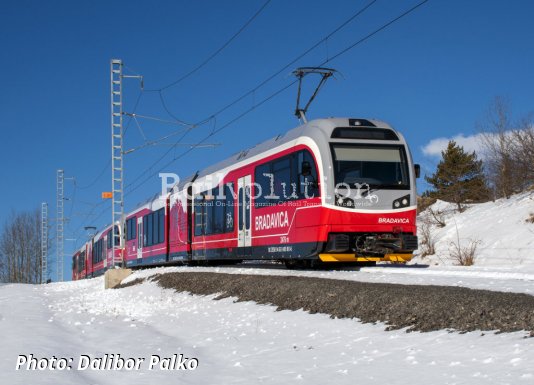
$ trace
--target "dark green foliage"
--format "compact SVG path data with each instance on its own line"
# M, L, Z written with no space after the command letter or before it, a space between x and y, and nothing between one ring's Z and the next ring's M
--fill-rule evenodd
M430 197L439 199L457 204L459 212L464 210L462 204L469 202L479 202L488 201L490 194L483 170L482 161L477 159L476 153L466 153L462 147L457 145L454 141L450 141L446 150L442 152L442 159L439 163L436 171L433 175L425 176L425 180L432 185L432 190L427 193Z

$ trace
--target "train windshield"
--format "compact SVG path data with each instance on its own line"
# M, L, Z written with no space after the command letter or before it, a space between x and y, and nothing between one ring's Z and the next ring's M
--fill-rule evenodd
M334 176L336 187L343 187L366 184L372 188L395 189L408 189L410 185L407 159L404 147L400 146L383 146L363 145L341 144L332 144L332 149Z

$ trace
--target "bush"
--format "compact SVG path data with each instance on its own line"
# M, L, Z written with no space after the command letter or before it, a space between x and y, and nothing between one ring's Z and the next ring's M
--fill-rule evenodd
M476 256L476 250L481 241L477 240L468 239L468 243L466 246L462 246L460 240L458 229L456 229L457 235L457 241L450 244L449 253L452 260L456 262L457 265L464 266L471 266L475 264Z
M431 231L431 224L427 221L423 221L421 227L421 233L420 231L421 237L421 257L423 258L429 255L435 255L435 245L436 241L434 240L433 235Z
M441 228L445 227L446 225L445 218L445 214L443 211L439 210L436 211L432 209L429 209L429 213L431 217L431 221L437 226Z

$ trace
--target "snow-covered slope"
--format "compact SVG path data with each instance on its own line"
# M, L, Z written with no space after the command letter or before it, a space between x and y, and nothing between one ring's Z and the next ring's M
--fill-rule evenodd
M202 297L162 289L152 282L117 290L104 290L102 277L83 281L36 286L26 285L0 285L0 384L256 384L305 384L451 384L532 384L534 380L534 338L525 338L525 332L496 334L476 332L461 334L444 331L425 333L384 330L384 325L361 324L357 320L331 319L326 315L276 310L272 307L246 302L235 303L232 297L215 302L212 296ZM457 213L451 204L438 202L432 206L437 218L446 222L441 228L428 212L421 215L420 225L427 221L436 245L436 255L416 258L415 262L429 267L383 265L375 267L342 271L293 271L253 267L229 268L172 267L137 271L128 280L171 271L208 271L238 274L269 274L311 276L372 282L453 285L532 294L534 278L534 224L526 222L534 210L534 193L524 193L510 199L470 206L464 213ZM77 370L84 355L101 359L105 354L144 359L138 370ZM19 355L32 355L38 358L65 357L73 367L69 370L15 370ZM152 356L171 357L175 354L198 359L198 367L193 371L148 369ZM450 257L451 243L459 241L463 248L471 242L479 242L474 267L456 267Z
M302 311L275 311L273 307L246 302L236 303L230 298L214 302L211 296L201 297L165 290L150 282L118 290L104 290L102 277L85 281L36 286L24 285L5 285L0 287L0 326L3 332L0 347L0 384L304 384L490 384L531 384L534 379L534 338L523 338L526 333L498 334L476 332L461 334L444 331L425 333L406 333L401 330L385 332L384 325L361 324L357 320L333 319L321 314L308 314ZM146 358L139 370L125 371L76 370L82 354L97 358L107 354L119 354L124 358ZM18 354L31 354L37 357L73 357L73 370L38 371L15 370ZM174 353L198 359L198 367L193 371L148 370L150 356L171 357Z
M456 264L451 255L455 244L465 248L472 244L477 242L475 266L534 266L534 224L527 221L534 212L534 192L527 192L513 196L509 199L500 199L494 202L489 202L481 204L471 204L463 213L458 213L454 204L438 201L420 214L418 218L418 227L420 241L424 238L425 227L430 231L431 237L435 244L436 254L424 257L419 256L425 246L421 245L418 256L412 263L447 265ZM445 223L444 228L437 225L442 219Z

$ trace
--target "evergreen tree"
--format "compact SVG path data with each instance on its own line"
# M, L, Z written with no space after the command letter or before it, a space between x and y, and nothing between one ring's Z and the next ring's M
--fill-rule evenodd
M433 190L429 191L429 196L457 204L458 210L463 211L463 204L469 201L480 202L488 200L490 195L483 169L482 161L478 160L475 152L470 153L466 153L462 147L457 145L454 141L449 141L448 145L446 150L442 151L442 159L438 164L436 172L430 176L425 176L425 180L432 185Z

